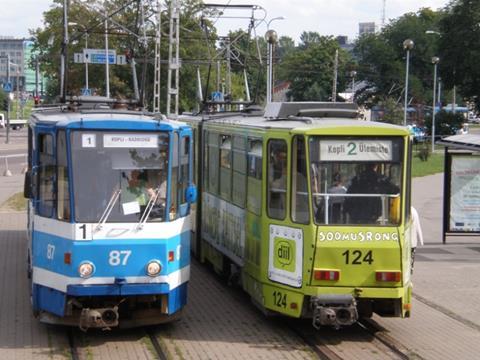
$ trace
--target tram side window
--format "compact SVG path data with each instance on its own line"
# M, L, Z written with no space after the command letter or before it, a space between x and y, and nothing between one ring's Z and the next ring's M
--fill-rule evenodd
M213 194L218 194L219 167L219 155L218 138L218 134L209 132L208 135L208 175L206 181L208 187L208 191Z
M287 143L283 140L271 140L268 144L268 192L267 190L268 198L268 215L270 218L283 220L285 218L286 206L287 180Z
M232 172L232 152L231 135L221 135L220 138L221 143L220 152L220 194L223 199L230 201L231 196Z
M186 203L186 190L188 186L189 180L189 165L190 143L190 136L185 136L181 138L180 157L180 182L179 180L180 201L181 205Z
M52 217L55 204L54 187L55 189L55 159L53 151L53 139L52 135L46 134L40 134L38 139L39 149L39 159L38 182L38 215L46 217Z
M291 207L293 222L304 223L304 224L309 222L309 209L308 198L306 157L305 144L304 138L300 136L295 136L293 140L292 161L292 203Z
M257 139L249 139L248 145L247 168L248 172L247 191L247 209L257 215L261 215L262 201L262 161L263 153L262 146L262 141Z
M171 190L169 216L169 220L172 221L176 219L177 215L178 203L180 195L178 191L181 191L181 184L178 183L179 173L179 138L178 133L173 133L172 159L172 165L171 182L170 186Z
M243 208L245 207L246 193L246 169L247 165L246 150L246 138L241 136L235 136L233 143L233 180L232 199L233 203Z
M68 168L67 155L66 138L65 131L59 131L57 138L57 218L61 220L70 220L70 207L69 184Z

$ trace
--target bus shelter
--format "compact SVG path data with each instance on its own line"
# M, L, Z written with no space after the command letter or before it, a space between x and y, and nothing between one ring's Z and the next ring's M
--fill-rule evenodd
M446 244L446 235L462 235L467 236L476 235L480 235L480 135L474 134L467 134L463 135L455 135L444 138L436 143L445 146L444 185L443 220L443 229L442 233L443 243Z

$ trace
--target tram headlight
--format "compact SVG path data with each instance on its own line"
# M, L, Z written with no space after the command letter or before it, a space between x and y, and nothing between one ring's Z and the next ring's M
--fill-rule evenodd
M156 260L152 260L147 264L146 269L147 275L152 277L157 276L159 275L162 269L162 265L161 265L160 261Z
M93 264L89 262L84 262L83 264L82 262L78 268L78 272L81 278L88 278L92 276L94 272L94 268L95 269Z

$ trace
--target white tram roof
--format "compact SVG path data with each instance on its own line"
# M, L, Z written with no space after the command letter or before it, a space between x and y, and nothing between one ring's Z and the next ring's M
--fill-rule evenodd
M198 116L182 115L179 119L187 121L204 121L210 124L221 124L233 126L240 126L252 128L297 130L304 131L317 128L346 127L373 127L394 130L399 130L406 133L409 132L405 127L386 123L367 121L359 119L356 104L348 103L300 102L291 102L289 103L274 103L268 104L263 114L235 113L218 113L210 115Z
M106 110L108 109L90 110L70 111L57 108L40 108L33 111L30 122L34 124L42 123L47 124L51 124L66 125L73 122L90 121L107 121L111 120L120 121L133 121L137 120L149 122L160 122L170 126L173 128L180 128L186 126L184 122L173 120L160 115L146 112L119 110Z

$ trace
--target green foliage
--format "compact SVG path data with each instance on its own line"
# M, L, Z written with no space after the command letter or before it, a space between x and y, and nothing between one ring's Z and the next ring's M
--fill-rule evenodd
M429 156L427 161L422 161L419 156L414 156L412 160L412 177L420 177L440 173L444 171L444 157L443 153L436 153Z
M185 61L180 70L180 111L191 110L196 105L196 67L188 60L204 59L208 58L208 47L205 40L205 36L200 26L200 0L186 0L181 2L180 58ZM73 63L73 53L81 52L85 45L85 29L88 29L88 48L105 48L104 21L100 15L77 2L70 2L69 21L78 24L69 26L70 44L68 48L68 61L67 94L78 95L85 84L85 65ZM54 0L53 6L44 13L44 28L33 30L32 34L36 40L35 47L41 58L40 69L48 78L47 97L51 102L59 96L59 78L58 71L60 64L61 45L63 37L63 0ZM109 39L109 47L116 50L119 55L126 51L133 50L139 86L144 82L145 88L144 98L147 104L153 100L154 58L154 39L155 29L153 23L147 22L146 34L148 39L146 46L135 37L110 34ZM110 91L112 97L129 98L133 96L133 78L131 66L110 65ZM110 14L123 7L123 11L118 11L113 17L113 21L138 34L139 20L137 16L138 3L126 0L111 0L106 3ZM105 65L89 64L89 87L99 95L105 95ZM165 111L167 79L167 66L162 65L161 76L162 111ZM169 13L162 13L162 34L169 34ZM162 59L168 58L168 42L163 39L161 46ZM110 33L126 33L111 21L109 27ZM211 36L216 36L210 23L206 21ZM210 46L214 46L214 42L210 40Z
M457 113L447 112L442 110L435 114L435 136L443 136L454 135L458 129L460 129L465 121L464 115ZM430 134L432 129L432 120L431 116L425 119L425 126Z
M403 92L406 66L405 56L406 52L403 48L403 41L410 37L416 45L410 53L409 90L409 94L413 99L413 103L419 103L423 104L431 102L431 90L433 79L433 68L431 62L431 57L436 55L436 35L426 34L427 30L436 29L444 12L427 9L421 9L416 13L408 13L394 20L389 24L378 34L370 34L359 38L355 44L354 53L358 60L358 78L366 81L367 85L362 94L358 96L359 100L364 103L371 103L374 95L378 100L387 97L401 97Z
M321 36L317 33L313 32L304 32L301 37L302 41L298 47L294 50L291 49L283 59L279 67L278 73L280 79L291 81L290 94L295 101L305 101L309 100L322 101L328 100L332 90L332 83L333 79L335 51L339 49L339 60L338 73L343 74L347 73L347 66L351 61L350 55L345 51L339 48L337 41L331 37ZM341 92L345 87L347 79L339 75L338 92Z
M480 57L480 44L479 40L480 34L480 2L468 0L457 0L451 2L446 9L446 15L440 22L439 27L441 35L439 41L439 50L441 60L439 64L440 73L445 84L450 88L456 85L460 88L461 93L475 102L477 109L480 109L480 99L478 95L480 92L480 67L477 65Z
M7 99L7 93L2 90L0 86L0 110L6 111Z
M400 125L404 124L403 123L403 119L404 115L403 108L400 104L398 104L396 100L390 97L384 97L378 102L378 106L382 107L384 112L383 121L389 123Z

